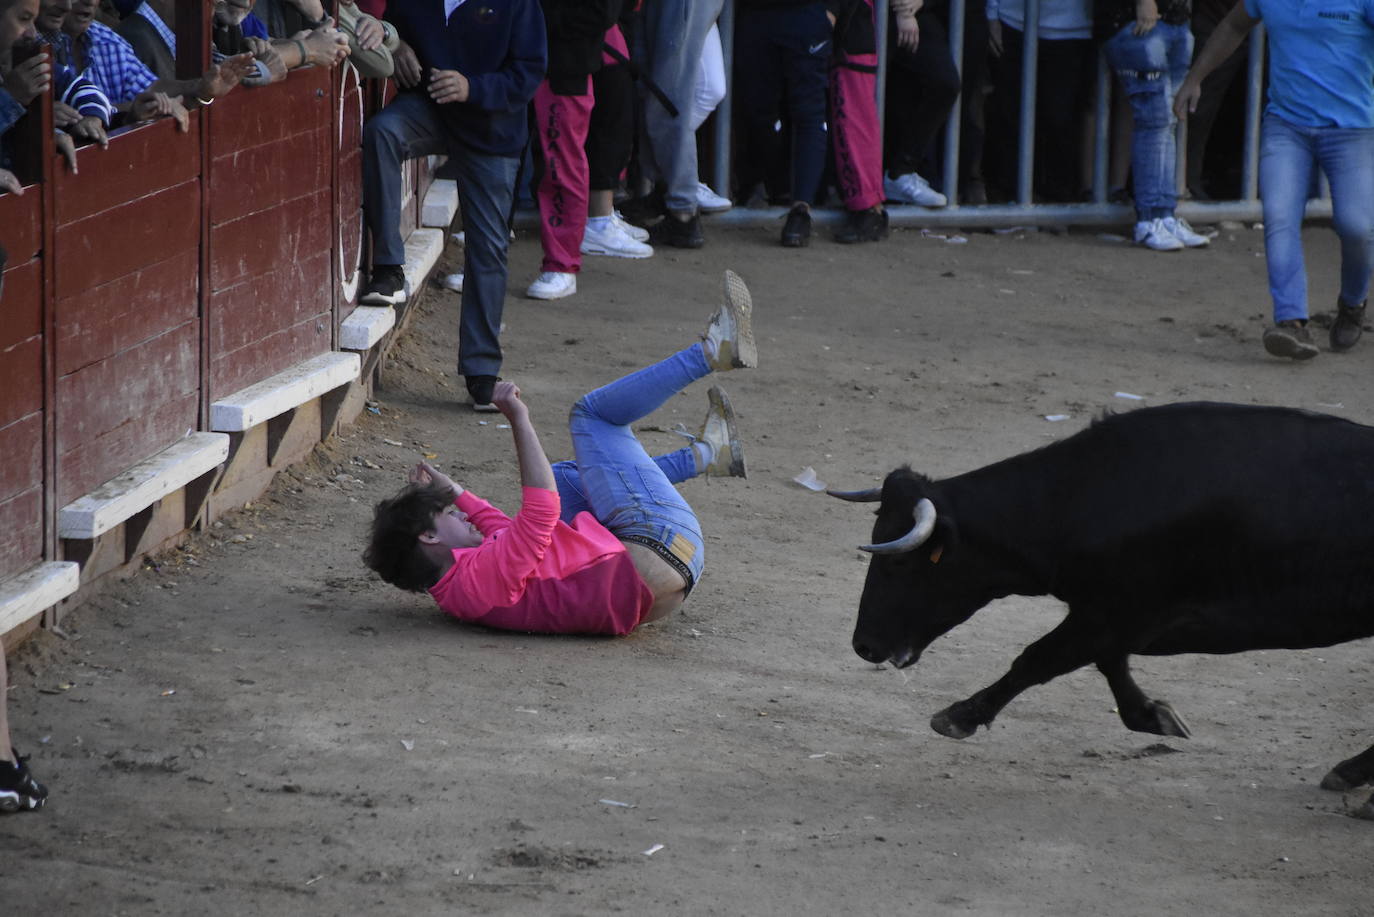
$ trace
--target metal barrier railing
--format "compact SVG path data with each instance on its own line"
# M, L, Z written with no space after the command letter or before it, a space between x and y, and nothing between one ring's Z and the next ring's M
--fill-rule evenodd
M1020 225L1123 225L1134 221L1133 207L1108 201L1108 169L1113 78L1103 55L1099 52L1093 106L1095 122L1092 162L1092 201L1079 204L1035 203L1033 197L1035 110L1040 0L1025 0L1026 14L1018 146L1016 202L1003 204L966 204L957 199L962 100L955 98L944 134L942 185L950 204L937 210L907 205L889 206L890 222L896 226L992 228ZM1258 191L1259 138L1264 86L1265 43L1263 26L1257 26L1250 35L1241 186L1242 196L1230 201L1199 201L1179 198L1177 215L1193 222L1256 221L1263 217ZM730 137L733 54L734 0L726 0L719 24L725 62L727 94L716 112L713 187L730 188L731 141ZM883 118L887 67L888 0L875 0L878 61L877 98L880 126ZM965 0L950 0L950 49L958 72L964 73ZM781 208L752 209L738 208L712 217L713 222L742 225L772 224L782 213ZM1318 197L1308 201L1306 215L1308 219L1331 217L1330 195L1323 176ZM1187 147L1185 122L1179 125L1176 177L1181 191L1184 186ZM813 217L820 224L842 220L842 212L817 209Z

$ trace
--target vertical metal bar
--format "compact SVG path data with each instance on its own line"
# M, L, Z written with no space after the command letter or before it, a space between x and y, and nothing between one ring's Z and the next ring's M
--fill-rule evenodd
M1040 0L1025 0L1025 16L1022 47L1023 52L1021 111L1018 144L1018 202L1024 206L1030 206L1033 201L1033 183L1038 51L1038 23L1040 8Z
M952 207L959 205L959 162L962 116L963 82L963 41L965 29L965 0L951 0L949 8L949 36L951 55L956 70L960 76L960 91L956 96L947 121L944 150L943 191Z
M1261 23L1253 29L1249 38L1248 81L1242 183L1242 193L1247 201L1258 201L1258 178L1259 140L1263 100L1263 82L1265 47L1264 28Z
M713 187L722 195L730 196L732 108L733 60L733 37L735 14L735 0L725 0L717 24L721 40L726 92L715 112Z
M1100 204L1105 203L1108 196L1108 176L1110 145L1112 74L1106 60L1105 51L1099 49L1097 56L1097 68L1094 107L1095 112L1093 166L1093 202Z
M885 143L885 103L888 62L888 20L889 0L875 0L875 41L877 57L877 70L875 84L875 98L877 110L880 144Z

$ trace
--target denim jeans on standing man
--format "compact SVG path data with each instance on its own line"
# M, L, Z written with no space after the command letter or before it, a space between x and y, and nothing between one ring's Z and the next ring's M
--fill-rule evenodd
M1269 113L1264 114L1260 144L1259 182L1263 208L1267 270L1275 322L1308 318L1307 288L1301 234L1306 202L1312 191L1315 166L1320 166L1330 183L1334 228L1340 240L1341 258L1339 297L1346 305L1359 306L1367 297L1374 260L1374 128L1302 127Z
M1107 59L1130 103L1133 115L1132 158L1132 184L1138 220L1146 221L1174 215L1177 199L1175 176L1176 162L1176 120L1172 111L1173 99L1189 68L1193 41L1188 23L1174 24L1159 22L1143 35L1134 35L1135 23L1131 21L1104 44Z

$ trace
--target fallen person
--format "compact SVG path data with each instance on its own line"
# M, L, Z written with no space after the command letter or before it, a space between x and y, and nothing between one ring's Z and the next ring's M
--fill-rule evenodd
M410 591L428 591L446 613L462 620L495 628L546 633L624 634L679 609L702 573L705 545L697 517L673 485L703 473L744 477L744 461L729 400L717 386L710 390L710 407L701 432L683 449L651 459L629 426L654 411L690 383L709 374L757 365L749 292L737 274L725 272L724 300L700 341L666 359L583 396L572 409L569 423L576 459L550 465L517 388L512 382L497 382L492 401L510 422L522 486L522 506L513 520L424 462L415 467L400 494L377 505L364 562L387 582Z

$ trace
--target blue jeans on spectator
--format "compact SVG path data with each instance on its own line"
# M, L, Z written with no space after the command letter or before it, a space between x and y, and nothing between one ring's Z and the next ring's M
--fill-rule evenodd
M654 411L690 383L712 373L700 342L670 357L584 395L573 406L570 417L570 431L580 478L580 490L598 521L620 539L646 543L687 576L689 588L697 581L704 567L704 541L696 515L672 483L696 475L691 448L672 453L667 474L662 461L650 458L629 425ZM560 498L571 482L566 472L559 481ZM692 473L681 477L690 466Z
M1374 128L1358 129L1298 126L1267 112L1263 119L1260 146L1259 180L1263 209L1267 269L1275 322L1308 318L1307 290L1301 234L1305 205L1314 185L1315 167L1319 165L1329 180L1333 209L1333 225L1341 244L1340 299L1349 306L1359 306L1367 297L1374 260Z
M1104 46L1108 62L1129 100L1133 114L1132 160L1133 192L1138 217L1141 221L1174 215L1177 199L1175 178L1176 156L1176 120L1172 112L1173 97L1189 69L1193 42L1189 25L1158 22L1147 34L1135 35L1134 21L1122 27Z
M366 220L373 239L373 265L402 265L406 257L399 227L402 191L400 174L405 160L448 153L459 193L465 236L462 305L460 316L458 370L463 376L498 375L502 358L499 335L508 275L509 216L518 164L517 158L475 153L444 129L436 104L417 93L402 93L363 126L363 195Z

